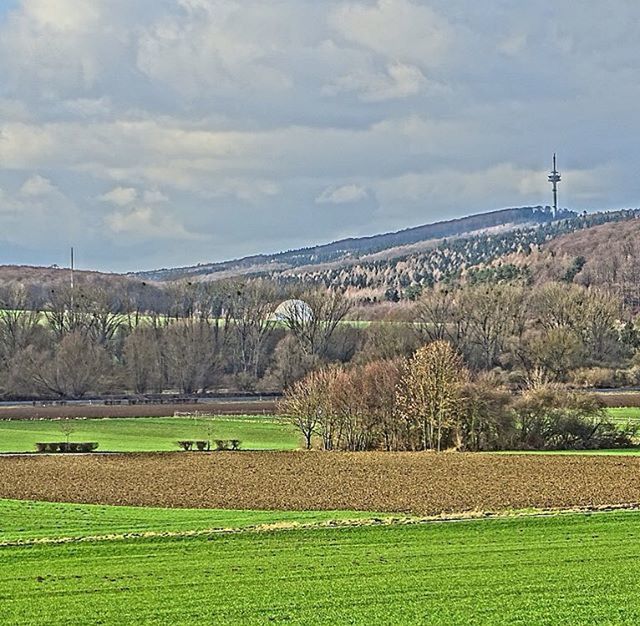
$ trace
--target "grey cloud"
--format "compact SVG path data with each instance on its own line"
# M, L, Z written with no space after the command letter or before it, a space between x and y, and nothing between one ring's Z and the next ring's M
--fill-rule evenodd
M284 0L272 4L256 0L22 0L0 18L0 262L23 261L31 249L34 262L59 261L59 247L73 240L85 264L105 269L129 269L221 259L266 250L272 251L349 235L361 235L509 205L548 202L545 171L551 151L558 150L564 175L561 200L576 210L635 205L640 189L636 137L640 129L637 113L640 6L629 0L584 3L578 12L571 0L479 3L468 0Z

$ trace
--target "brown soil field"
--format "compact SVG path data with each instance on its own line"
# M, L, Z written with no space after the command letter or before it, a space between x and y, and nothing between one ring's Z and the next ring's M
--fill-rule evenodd
M102 404L88 405L35 406L27 405L22 405L7 407L0 407L0 420L16 420L70 418L143 417L163 417L172 416L176 411L183 412L193 412L198 411L203 413L245 415L264 414L273 414L276 407L276 400L257 400L255 401L221 401L191 404L154 404L120 405L107 406Z
M613 392L601 393L595 392L595 394L603 403L606 407L640 407L640 392Z
M331 510L343 509L438 515L442 513L486 512L535 507L543 509L613 505L634 505L640 503L640 458L629 457L460 454L400 453L238 452L234 453L172 453L109 455L0 457L0 498L147 506L244 509Z

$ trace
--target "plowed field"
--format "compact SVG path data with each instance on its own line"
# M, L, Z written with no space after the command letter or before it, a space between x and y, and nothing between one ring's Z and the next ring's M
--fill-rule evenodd
M31 420L69 418L143 417L165 417L170 416L177 412L195 412L217 414L273 414L277 401L268 399L251 401L224 401L206 402L191 404L148 404L126 405L81 404L42 406L21 405L4 407L0 407L0 420Z
M0 498L130 505L231 509L354 510L405 512L426 515L472 511L496 511L506 509L576 507L640 503L640 459L632 457L491 455L476 454L370 453L237 452L204 454L174 453L113 455L0 457Z

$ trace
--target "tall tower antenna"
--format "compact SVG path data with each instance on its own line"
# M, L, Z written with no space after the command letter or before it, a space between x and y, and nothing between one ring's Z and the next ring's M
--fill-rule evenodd
M557 168L556 155L554 152L553 159L553 168L548 178L549 182L552 183L553 195L553 212L554 218L558 213L558 184L561 180L561 176Z
M73 313L74 299L74 249L72 246L70 249L70 285L71 293L70 291L71 305L72 311Z

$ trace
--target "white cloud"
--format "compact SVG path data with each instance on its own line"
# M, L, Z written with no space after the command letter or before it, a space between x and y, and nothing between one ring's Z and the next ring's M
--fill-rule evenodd
M342 185L342 186L326 188L321 194L316 197L316 203L321 204L341 204L357 202L366 199L368 196L367 190L362 186L355 184Z
M453 34L452 29L447 20L427 6L407 0L378 0L374 5L362 3L352 3L340 5L330 16L330 23L344 38L394 60L409 62L424 67L437 66L443 61L450 45Z
M416 66L399 63L391 63L386 68L385 72L377 73L358 73L346 75L336 80L334 84L323 88L323 92L330 96L342 92L357 91L361 100L367 102L376 102L408 97L419 93L427 86L428 82L421 70Z
M111 203L123 207L131 204L136 201L138 197L138 191L134 188L117 187L97 198L101 201Z
M152 204L168 202L169 200L168 196L167 196L158 190L146 190L143 195L144 203Z
M112 236L116 238L122 236L131 241L162 240L196 240L202 237L187 231L184 226L173 216L159 211L151 207L141 206L130 210L116 211L107 215L104 221Z
M260 3L253 2L248 5L231 1L184 1L179 4L186 10L183 14L166 16L145 29L138 43L137 66L146 76L192 98L211 93L218 97L223 94L234 94L242 96L257 91L289 90L292 86L292 78L284 68L272 61L286 46L281 37L286 36L286 22L291 16L286 3L271 9Z
M123 269L225 257L335 238L344 234L397 228L506 205L549 202L546 164L553 149L562 153L561 202L578 209L636 205L640 193L639 158L632 138L640 132L637 73L639 5L628 0L584 4L579 12L568 2L552 3L541 13L539 3L496 2L490 6L469 0L279 0L273 3L256 0L19 0L0 18L0 185L5 189L0 226L3 240L27 240L34 250L55 251L66 238L83 237L97 266ZM319 211L317 203L351 202L348 221L339 211ZM192 232L206 235L178 247ZM117 259L111 253L115 236L119 245ZM168 245L154 246L155 237Z
M26 197L38 197L47 196L56 193L57 191L56 187L52 184L50 180L39 175L34 175L24 182L24 183L20 189L20 195Z

